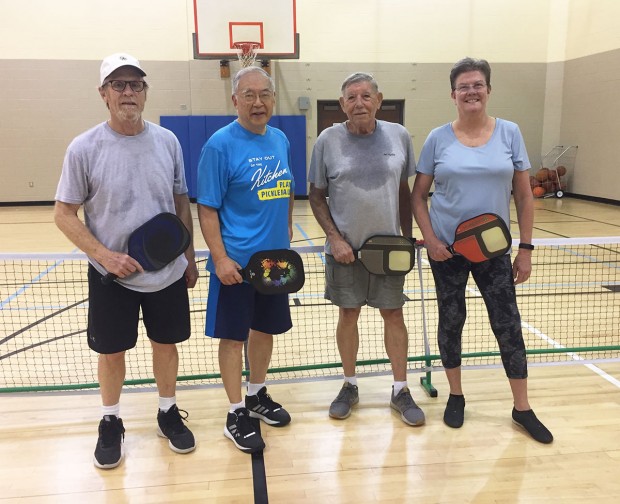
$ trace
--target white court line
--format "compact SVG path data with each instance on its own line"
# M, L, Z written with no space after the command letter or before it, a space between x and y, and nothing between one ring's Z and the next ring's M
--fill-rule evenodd
M548 343L552 347L560 349L566 348L566 346L558 343L538 329L522 320L521 326L537 336L541 339ZM583 365L600 376L610 383L620 389L620 381L593 364L585 364ZM585 361L586 359L573 352L566 352L574 361ZM477 288L467 287L468 291L475 296L482 296ZM427 265L428 261L424 260Z
M560 344L536 328L527 323L522 321L521 325L529 331L555 348L561 349L566 348L564 345ZM620 388L620 381L593 364L585 364L583 365L618 388ZM573 352L566 352L566 354L576 361L587 360Z

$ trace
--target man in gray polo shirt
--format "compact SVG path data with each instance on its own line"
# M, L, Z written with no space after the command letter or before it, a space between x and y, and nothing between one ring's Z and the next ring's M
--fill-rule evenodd
M329 410L331 418L346 419L359 400L355 367L359 343L358 320L362 306L367 304L379 310L384 322L384 339L394 378L390 404L406 424L418 426L425 422L424 414L414 401L407 385L407 363L408 335L403 316L404 294L404 276L387 276L370 274L355 258L353 251L359 249L367 238L377 234L412 236L412 219L408 178L415 173L415 160L411 139L406 129L398 124L377 120L375 116L381 105L382 95L374 78L367 73L355 73L342 82L340 103L349 120L323 131L317 140L312 155L309 177L310 185L310 204L316 218L326 235L326 298L340 308L336 336L344 372L344 384Z

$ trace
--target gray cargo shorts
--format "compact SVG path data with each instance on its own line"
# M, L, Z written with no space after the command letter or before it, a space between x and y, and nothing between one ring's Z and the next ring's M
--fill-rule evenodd
M365 305L381 309L394 309L401 308L405 301L403 291L405 279L405 275L389 276L370 274L359 261L349 264L338 263L333 256L325 254L326 261L325 274L326 285L325 292L325 298L337 306L344 308L355 308Z

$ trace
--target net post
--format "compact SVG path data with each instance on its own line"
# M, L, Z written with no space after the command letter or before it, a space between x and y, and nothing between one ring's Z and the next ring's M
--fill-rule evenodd
M430 354L430 347L428 338L426 310L425 306L424 287L422 265L422 250L425 246L416 244L416 252L418 279L420 288L420 302L421 306L424 347L425 362L427 370L424 376L420 378L420 384L430 397L438 397L438 390L431 384L432 377L430 369L432 365Z

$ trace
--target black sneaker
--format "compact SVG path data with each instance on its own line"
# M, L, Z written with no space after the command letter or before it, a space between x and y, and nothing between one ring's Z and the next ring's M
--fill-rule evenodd
M256 395L246 395L245 400L245 404L250 416L259 419L271 426L280 427L290 424L291 418L288 412L278 403L272 400L271 396L267 392L266 387L262 387Z
M224 431L224 435L233 441L236 447L242 451L248 453L253 453L265 449L265 444L260 434L254 426L250 417L247 408L240 408L232 412L228 412L226 424Z
M121 462L124 454L123 445L125 431L122 420L113 415L106 415L100 422L98 430L99 436L94 455L94 465L101 469L111 469L117 467Z
M458 395L450 394L446 406L443 419L445 424L453 428L461 428L464 422L464 416L465 400L463 395Z
M196 447L194 436L190 430L184 425L183 421L187 419L188 413L184 410L180 410L174 405L166 412L159 410L157 416L158 426L158 435L168 439L170 449L177 453L185 454L193 451Z
M527 431L533 439L541 443L548 444L553 442L553 436L549 430L538 420L532 409L525 411L519 411L513 408L512 415L513 422Z

